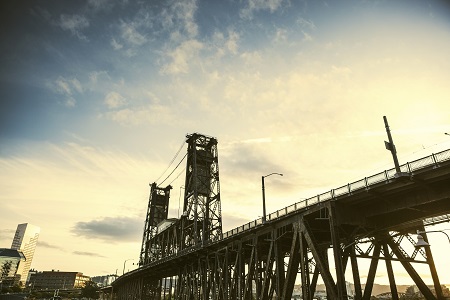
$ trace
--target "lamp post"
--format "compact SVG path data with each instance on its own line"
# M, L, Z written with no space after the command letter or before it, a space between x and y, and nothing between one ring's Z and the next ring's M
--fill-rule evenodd
M265 196L265 189L264 178L272 175L276 175L283 176L283 174L279 173L273 173L263 176L262 177L262 190L263 208L263 217L262 219L264 224L266 221L266 213Z
M436 268L433 258L429 243L428 243L426 234L428 233L440 232L446 235L447 238L450 244L450 238L448 234L441 230L429 231L421 231L417 230L417 242L415 246L417 248L423 247L425 251L427 263L429 264L431 275L434 285L437 298L438 299L444 299L442 288L440 284L439 279ZM422 234L425 234L423 237Z
M130 260L135 260L133 259L127 259L124 261L123 270L123 275L125 271L126 262Z
M426 241L424 239L422 235L422 234L427 233L432 233L439 232L445 234L450 244L450 237L448 234L441 230L433 231L421 231L417 230L417 242L415 246L417 248L422 247L426 247L431 245Z
M448 133L444 133L445 135L449 135L450 137L450 134Z

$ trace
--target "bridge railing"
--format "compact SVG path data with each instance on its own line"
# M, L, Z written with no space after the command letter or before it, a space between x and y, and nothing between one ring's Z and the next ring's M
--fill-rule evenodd
M370 187L383 182L387 183L396 177L397 173L395 168L393 168L362 179L337 188L298 202L269 214L267 217L267 221L274 220L297 211L305 208L309 206L335 198L339 196L349 195L353 192L363 189L369 190ZM430 167L438 167L440 162L450 160L450 149L438 153L406 163L400 166L400 172L412 175L414 171ZM234 235L251 229L263 224L263 219L260 218L223 233L223 240Z

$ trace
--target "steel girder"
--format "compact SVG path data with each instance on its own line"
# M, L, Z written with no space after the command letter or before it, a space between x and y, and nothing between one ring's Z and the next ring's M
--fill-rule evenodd
M260 300L277 299L289 299L293 296L295 284L301 283L301 294L304 299L313 299L319 277L325 283L328 299L348 299L346 281L354 281L354 299L370 299L380 261L384 261L391 288L392 299L398 299L392 262L400 262L426 299L443 299L439 281L435 272L434 264L430 250L419 250L414 247L415 242L408 233L424 227L417 226L406 231L376 231L356 238L353 233L356 229L350 230L340 222L331 202L311 214L294 218L279 225L275 225L229 241L218 248L200 248L166 268L151 273L129 285L119 289L118 299L160 299L168 296L172 299L186 300L190 299L207 300L256 299ZM428 287L414 268L413 263L428 264L434 281L435 293ZM161 236L162 252L168 253L171 243L176 244L178 230L174 227ZM358 262L364 259L370 259L370 266L366 274L362 274ZM345 278L346 265L350 265L351 277ZM362 290L361 275L368 277ZM333 266L329 257L333 257ZM357 231L362 231L360 226Z
M306 220L302 219L294 223L290 230L280 234L281 229L275 229L263 235L255 236L250 239L237 240L220 249L206 253L199 253L195 258L179 264L178 273L173 275L168 288L167 278L158 278L157 273L145 280L141 279L134 281L129 285L120 288L118 299L163 299L169 295L170 299L189 300L193 299L204 300L209 299L220 300L243 299L292 299L295 284L301 282L301 294L304 299L312 299L316 291L317 282L320 277L325 284L329 299L347 299L346 287L341 288L335 279L340 274L332 273L333 268L337 273L336 260L332 267L328 259L328 252L334 250L324 246L319 237L320 233L310 226ZM409 241L406 234L387 232L363 240L346 247L344 243L339 244L342 266L341 276L346 280L355 282L354 299L370 299L380 260L385 261L391 288L392 299L398 299L392 262L396 261L401 263L426 299L442 299L439 281L435 282L436 297L413 267L413 263L427 263L432 271L432 258L424 252L406 250L400 243ZM370 259L369 273L363 274L367 279L364 290L362 287L358 262L363 259ZM345 271L347 264L351 265L351 278L345 278ZM418 256L424 256L422 260Z
M195 256L180 262L178 266L172 266L172 275L162 278L156 274L151 275L120 288L118 299L160 299L169 296L173 299L186 300L196 299L200 300L213 299L221 300L242 299L292 299L295 284L301 283L301 294L304 299L313 299L319 277L325 283L328 299L347 299L346 281L354 281L354 299L370 299L380 260L385 261L393 299L398 299L392 262L396 261L401 263L426 299L442 299L442 293L438 279L434 282L436 296L413 267L413 263L427 263L433 275L434 264L428 251L418 251L412 247L414 243L407 233L389 232L379 232L375 235L364 238L346 245L345 239L341 239L336 247L329 247L332 243L331 228L328 233L328 241L324 242L322 229L311 226L310 222L304 218L300 218L291 224L248 237L231 241L226 246L210 251L199 251ZM367 279L364 290L362 287L360 269L357 262L362 259L370 259L370 266L367 274L363 274ZM338 260L334 259L334 265L330 265L329 251L335 259L337 251L340 256L341 268L336 266ZM346 264L351 264L351 278L345 278ZM330 221L325 221L328 227L334 223L330 213ZM406 241L413 250L402 246ZM345 284L339 284L339 277ZM335 230L343 231L339 227ZM170 282L170 288L166 282Z

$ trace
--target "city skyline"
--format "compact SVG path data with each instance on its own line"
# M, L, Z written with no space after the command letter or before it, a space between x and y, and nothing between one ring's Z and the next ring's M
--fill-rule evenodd
M450 7L446 1L365 1L347 0L338 2L273 0L215 1L156 1L148 2L90 0L73 2L44 0L39 2L25 0L2 3L2 31L0 82L0 197L0 247L9 248L17 223L36 224L42 229L31 268L41 270L79 271L90 276L119 273L132 269L138 261L151 183L160 177L184 142L186 134L196 132L217 137L220 174L223 226L226 231L260 217L262 213L261 176L275 172L283 173L284 177L274 176L266 180L267 213L393 167L391 154L385 148L386 133L382 116L387 116L401 164L450 148L450 116L450 53ZM430 234L429 238L442 282L450 283L448 252L450 247L440 234ZM177 218L184 177L178 170L163 184L172 183L169 217ZM408 274L400 268L398 274L408 281ZM186 152L183 147L171 170ZM450 224L445 223L435 228L449 230ZM377 279L380 284L388 281L385 276Z

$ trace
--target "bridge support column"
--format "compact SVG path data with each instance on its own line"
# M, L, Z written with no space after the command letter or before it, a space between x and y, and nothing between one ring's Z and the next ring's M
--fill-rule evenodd
M305 300L312 300L314 292L311 291L311 287L309 269L309 264L307 248L307 244L305 239L303 233L299 232L300 252L300 261L301 271L302 293L302 298Z
M281 299L281 296L284 285L285 279L285 272L284 257L284 253L281 246L280 242L277 235L277 237L275 240L275 255L276 271L275 269L276 275L276 282L272 293L275 292L277 296L277 299ZM268 299L272 299L271 295Z
M388 247L386 243L383 243L383 250L385 259L386 267L390 284L390 288L392 297L392 300L399 300L398 296L398 292L397 289L394 275L391 260L391 258Z
M283 287L281 299L286 300L290 300L292 296L293 289L298 271L299 264L301 259L301 256L299 250L300 245L299 241L300 237L299 232L299 227L298 223L294 223L294 229L291 247L289 257L287 272Z
M366 283L364 291L363 300L369 300L371 297L371 295L375 278L377 268L379 260L379 256L381 251L381 247L380 244L376 243L374 249L372 258Z
M337 219L337 214L335 208L335 203L331 201L328 208L329 212L329 218L330 226L331 238L333 249L334 260L336 273L338 299L347 299L347 296L344 267L343 269L342 251L340 241L339 227Z
M425 246L426 259L429 266L433 282L437 297L438 300L444 299L442 288L439 279L436 269L433 257L431 250L429 246L427 246L426 248ZM426 233L425 232L425 228L422 226L419 230L425 233L421 233L422 237L423 237L424 241L428 243L428 238Z
M274 280L274 276L273 268L275 260L275 247L276 231L272 230L270 234L270 242L269 249L267 254L267 258L263 267L263 273L264 275L262 280L261 293L257 299L260 300L266 300L270 299L269 294L273 290Z
M256 264L256 256L257 248L255 242L255 237L251 246L251 251L250 256L247 267L247 274L246 278L244 291L244 295L243 299L245 300L250 299L252 298L253 282L254 278L253 277L255 273Z
M430 299L431 300L436 299L436 298L427 286L423 281L420 276L412 266L400 249L396 242L391 238L393 237L388 237L388 239L387 243L391 248L394 253L400 261L403 266L413 280L420 291L424 296L426 299Z
M318 279L319 275L319 270L316 265L316 267L314 269L313 275L311 280L311 284L309 288L309 292L311 299L314 296L316 289Z
M355 250L355 245L351 245L349 250L350 252L350 259L354 284L355 292L355 300L360 300L363 298L362 295L362 290L358 265Z
M326 287L327 293L330 299L339 299L337 290L336 285L331 274L329 270L328 260L326 256L326 248L325 251L325 255L319 245L315 241L314 235L310 229L308 224L304 219L301 223L301 227L300 229L303 233L306 241L316 262L318 268Z

